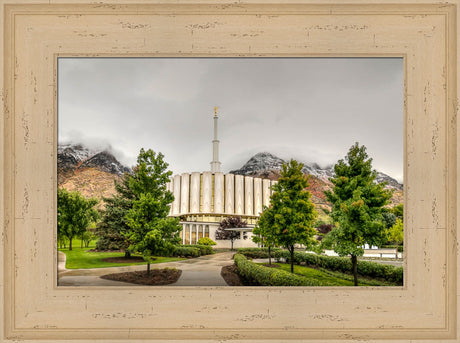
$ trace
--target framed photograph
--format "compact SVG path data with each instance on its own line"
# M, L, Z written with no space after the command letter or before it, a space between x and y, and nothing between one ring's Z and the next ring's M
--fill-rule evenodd
M364 180L373 186L373 193L385 200L374 202L368 195L363 198L370 204L367 212L381 214L380 224L367 233L366 222L359 224L363 229L356 239L367 241L357 253L367 270L358 286L403 286L403 251L395 252L403 243L403 143L404 97L403 58L390 57L376 58L288 58L284 57L182 58L72 58L60 57L58 63L58 245L59 251L58 286L126 285L123 280L137 284L183 286L267 285L261 282L241 279L236 272L233 255L238 252L256 260L267 274L275 272L280 280L290 278L290 252L297 254L296 273L303 276L295 281L297 286L353 286L354 278L343 271L352 271L351 258L337 258L340 245L327 246L335 231L326 236L335 226L333 216L338 219L340 206L332 204L327 192L339 193L330 179L339 178L334 171L335 164L353 151L362 151L346 163L357 164L361 157L369 161L369 172ZM308 177L295 182L303 184L293 195L306 200L306 206L301 209L289 204L298 213L311 215L299 217L299 230L293 225L264 226L258 224L288 206L276 200L289 190L282 178L283 164L289 165L291 175L296 167L291 163L300 163L296 175ZM163 180L155 190L158 199L168 199L164 211L152 217L152 211L141 212L141 193L153 194L151 183L144 182L142 164L151 166L166 162L164 170L154 171L147 175L150 180ZM316 258L312 250L323 255L322 265L329 265L328 271L319 271L319 260L300 267L300 259ZM163 235L162 241L144 243L149 232L157 232ZM360 162L361 166L353 178L366 172L367 164ZM144 159L150 148L154 157L151 161ZM281 281L276 286L290 286L293 282ZM268 258L268 246L276 264ZM359 189L363 191L365 182L360 182ZM149 258L140 253L149 250ZM156 270L149 273L151 263Z
M421 339L432 342L455 341L460 337L457 309L458 291L458 152L459 136L457 130L459 71L457 66L459 2L455 0L439 3L423 3L408 0L397 4L381 1L343 3L302 1L290 4L247 2L127 2L78 3L67 1L44 3L34 1L5 0L1 8L3 65L2 82L2 176L1 180L2 260L0 271L2 315L0 334L3 342L26 341L63 342L68 340L95 341L236 341L294 341L298 342L381 341L408 342ZM58 187L58 135L64 132L60 125L67 121L67 135L77 128L78 112L65 119L58 116L58 80L62 75L62 61L80 61L84 58L94 61L125 59L202 60L263 61L321 59L366 61L374 59L399 61L402 74L402 109L398 124L402 137L393 138L402 142L402 173L398 176L404 187L404 278L402 286L376 287L277 287L181 286L175 287L58 285L57 191ZM384 129L382 106L361 88L371 119L373 115L378 127L369 127L370 136L379 137ZM184 221L183 243L191 243L212 233L212 228L196 227L191 215L189 221ZM331 77L331 73L317 69L317 82L310 85L321 90L321 103L333 103L341 101L331 86L324 88L321 77ZM64 80L70 85L91 88L94 84L91 78L74 71ZM114 88L121 87L126 94L137 86L129 83L129 67ZM89 93L81 92L72 105L83 107L95 101ZM190 209L193 204L178 200L170 210L182 215L182 208ZM177 84L163 94L170 98L185 96ZM213 173L220 173L218 153L208 159ZM105 83L112 75L96 65L93 75L101 75ZM170 189L178 197L188 193L181 188L174 190L174 177ZM305 65L294 80L301 89ZM246 175L245 184L256 190L255 182ZM244 211L256 211L242 200ZM389 92L389 87L382 82L381 93ZM133 115L134 126L125 128L135 130L139 124ZM211 184L215 185L217 174L212 174ZM126 123L122 115L114 120ZM178 180L187 177L184 169ZM275 94L266 102L276 102ZM222 89L231 94L232 86ZM293 72L285 69L284 78ZM264 73L277 69L271 66ZM373 78L370 68L367 77Z

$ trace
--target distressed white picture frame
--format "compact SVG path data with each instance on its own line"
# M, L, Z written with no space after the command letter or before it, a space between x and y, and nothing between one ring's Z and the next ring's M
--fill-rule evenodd
M437 3L406 1L395 4L383 1L322 2L303 1L287 4L280 3L183 1L172 3L112 1L91 4L66 0L62 1L6 0L1 5L3 55L2 98L4 114L1 118L1 179L2 261L0 265L1 307L0 336L4 342L25 341L64 342L68 340L145 341L268 341L329 342L354 340L407 342L419 339L437 342L458 340L458 248L457 244L458 216L457 146L460 141L457 130L458 98L458 0ZM57 287L56 203L57 89L56 61L59 56L151 56L173 57L278 56L403 57L405 65L404 130L405 278L403 287L173 287Z

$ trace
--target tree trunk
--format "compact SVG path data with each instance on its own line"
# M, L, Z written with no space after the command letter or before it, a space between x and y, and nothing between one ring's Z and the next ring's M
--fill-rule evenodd
M235 250L233 248L233 246L234 241L232 238L231 241L231 251Z
M358 261L357 260L357 256L355 255L351 255L352 264L354 280L354 286L358 286L358 276L357 265Z
M269 261L269 265L271 265L271 247L269 244L268 249Z
M81 238L81 248L83 248L83 235Z
M131 253L127 250L125 250L125 258L130 258L131 257Z
M294 246L292 246L289 248L290 254L290 265L291 263L290 269L291 273L294 273Z
M69 251L73 250L72 249L72 239L74 238L69 238Z
M395 257L397 261L398 259L398 249L399 245L397 243L396 245L396 250Z
M150 272L150 264L148 261L147 266L147 273L149 276Z

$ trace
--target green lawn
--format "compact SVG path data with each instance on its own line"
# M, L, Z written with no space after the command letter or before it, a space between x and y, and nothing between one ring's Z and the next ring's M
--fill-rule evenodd
M137 265L141 265L146 264L146 262L128 263L120 263L102 262L103 259L111 257L124 257L124 252L88 252L86 251L92 249L96 246L92 245L86 248L80 248L80 243L78 240L78 244L73 244L73 248L71 252L67 249L58 249L66 254L66 269L79 269L100 268L124 266ZM184 260L184 258L172 257L157 257L151 264L163 263Z
M354 284L352 275L344 274L339 272L335 272L326 270L319 270L312 268L298 265L294 265L294 273L300 275L304 276L308 278L331 284L331 286L353 286ZM371 280L359 278L358 282L359 286L387 286L392 284L386 282L382 282L378 280ZM279 265L281 269L285 271L290 272L290 264L282 263L276 263L276 265Z

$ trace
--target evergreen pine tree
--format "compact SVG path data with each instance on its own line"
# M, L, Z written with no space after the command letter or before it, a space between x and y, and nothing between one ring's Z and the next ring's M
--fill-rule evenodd
M116 193L111 197L104 197L105 208L102 212L102 217L96 228L96 234L99 238L96 244L96 248L100 250L116 250L120 249L125 251L125 257L131 257L128 248L130 244L125 235L127 233L131 230L125 218L127 213L133 206L133 202L136 198L136 194L129 188L129 181L132 175L125 173L120 183L115 180L115 189Z

